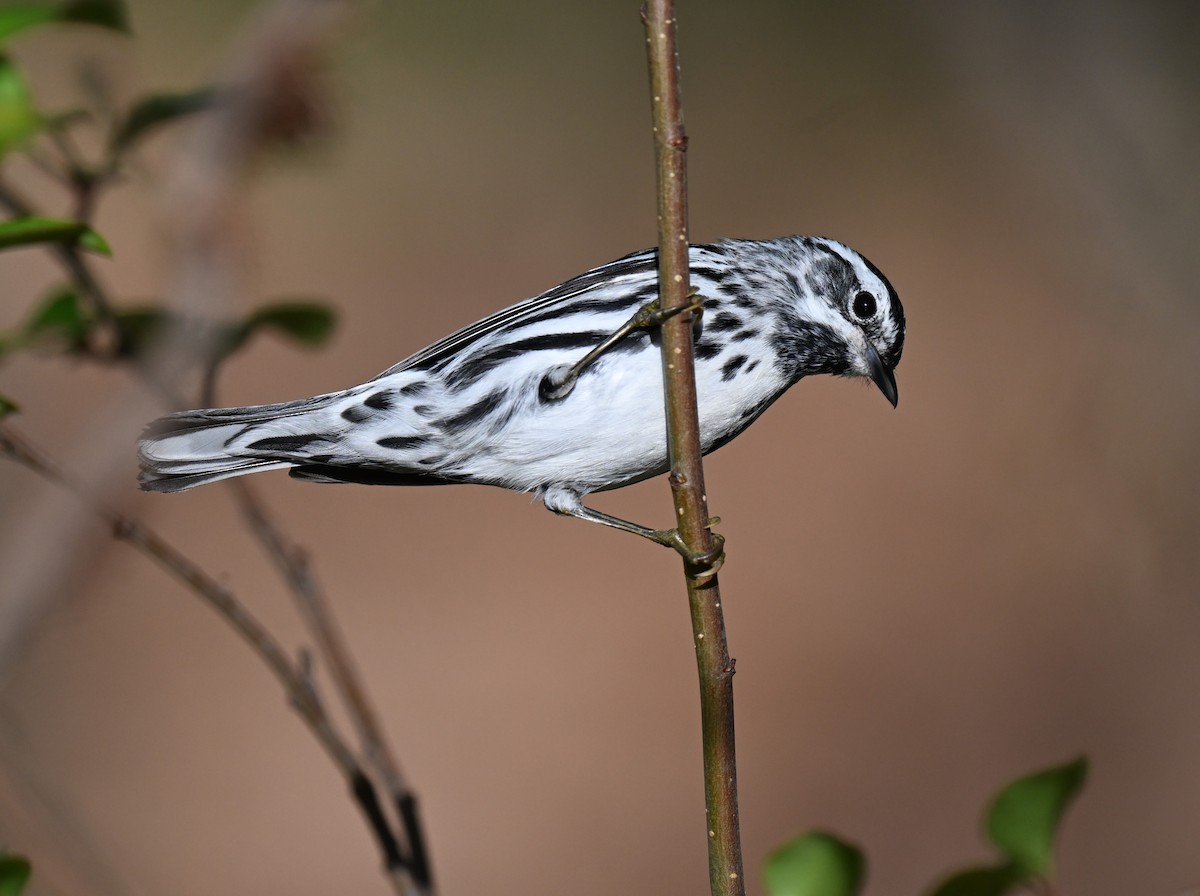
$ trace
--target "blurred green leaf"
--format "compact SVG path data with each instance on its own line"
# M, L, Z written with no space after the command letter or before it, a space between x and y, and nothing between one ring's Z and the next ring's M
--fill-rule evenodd
M288 339L305 347L318 347L328 339L336 325L336 316L330 308L319 303L295 301L271 304L257 310L240 323L210 322L182 318L168 310L150 305L116 312L115 319L120 336L119 354L128 357L139 356L157 344L170 328L185 328L181 338L202 342L207 347L208 357L217 363L239 351L255 333L264 330L273 330Z
M117 354L123 357L141 357L161 339L166 329L181 320L178 316L164 309L156 307L143 307L119 311L113 316L118 332L119 343Z
M0 393L0 419L19 410L19 406L13 401ZM4 859L0 857L0 880L3 880L3 863ZM3 890L0 886L0 894L3 894Z
M62 112L50 113L46 115L43 121L43 128L49 132L65 132L77 123L90 119L92 114L82 109L72 109Z
M55 19L58 15L58 10L50 6L44 5L20 4L0 8L0 41L3 41L12 35L33 26Z
M24 857L8 854L0 854L0 896L20 896L31 874L31 865Z
M763 871L766 889L770 896L854 896L861 889L864 873L864 860L860 851L830 834L822 832L814 832L789 841L770 854L765 861Z
M85 348L88 333L91 327L91 321L82 308L74 291L64 289L52 294L33 314L25 325L23 335L26 344L49 340L61 341L70 352Z
M1003 896L1026 882L1027 876L1012 863L993 867L970 868L952 875L935 888L929 896Z
M70 0L60 7L57 13L58 20L100 26L126 33L131 33L124 0Z
M81 247L95 253L109 257L113 256L111 248L105 239L98 232L87 226L79 236L78 242Z
M1066 808L1084 784L1087 772L1087 759L1082 757L1069 763L1019 779L1003 789L994 799L986 817L986 828L989 837L1014 864L1026 872L1048 878L1052 875L1054 842L1059 823Z
M22 74L5 55L0 54L0 157L21 146L37 133L43 122L42 116L33 105L29 90Z
M0 222L0 250L23 245L52 242L65 243L77 243L86 249L106 255L111 255L111 250L104 238L82 222L36 216L27 216Z
M130 29L124 3L119 0L71 0L58 6L47 4L14 4L0 8L0 42L28 28L54 21L96 25L128 33Z
M329 306L319 303L303 301L288 301L265 306L255 311L245 322L245 336L259 329L271 329L306 347L315 348L326 342L336 326L336 314Z
M111 141L114 150L122 150L154 129L181 118L212 107L218 94L214 88L203 88L183 93L150 95L142 98L132 108L126 118L116 130Z

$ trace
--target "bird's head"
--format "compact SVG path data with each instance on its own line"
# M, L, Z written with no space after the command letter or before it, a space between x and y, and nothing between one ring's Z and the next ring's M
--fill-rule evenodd
M797 238L797 275L791 282L799 296L787 326L803 329L805 338L796 342L816 347L800 363L799 375L818 373L866 377L876 385L893 406L897 405L898 395L894 372L902 353L905 336L905 314L897 293L878 268L856 251L841 243L825 238Z

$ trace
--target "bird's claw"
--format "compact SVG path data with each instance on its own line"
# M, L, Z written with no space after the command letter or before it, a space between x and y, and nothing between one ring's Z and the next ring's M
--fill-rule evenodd
M724 563L725 557L723 536L717 533L711 533L713 546L709 551L701 552L684 552L683 555L689 576L700 581L705 581L715 576Z
M717 574L724 562L725 557L723 536L715 532L711 532L712 546L708 551L694 551L684 541L678 529L660 530L654 533L652 540L671 548L682 556L689 576L698 580L706 580ZM705 528L711 529L721 521L719 517L712 517Z
M656 298L643 305L617 330L573 365L561 364L550 369L539 382L538 393L542 401L555 402L562 400L572 392L579 377L588 367L627 336L635 331L659 327L667 320L681 313L690 312L694 315L693 325L697 334L703 312L703 299L694 287L688 295L688 303L663 310L660 299Z
M700 295L698 290L693 287L688 295L689 302L684 304L664 309L660 300L656 298L642 306L627 323L632 329L646 329L660 326L667 320L682 313L690 312L698 316L703 314L704 299Z

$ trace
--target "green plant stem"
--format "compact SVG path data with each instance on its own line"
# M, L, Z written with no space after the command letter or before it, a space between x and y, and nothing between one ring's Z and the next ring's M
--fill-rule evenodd
M715 574L704 578L685 561L684 565L700 688L710 885L713 896L743 896L745 890L737 802L733 688L734 662L729 658L719 583ZM676 17L674 0L648 0L643 10L647 39L658 184L659 264L660 301L664 310L690 303L688 248L686 156L687 138L683 123L676 34ZM685 312L669 318L662 326L662 346L672 490L678 529L685 545L694 554L710 552L715 544L709 523L700 444L692 338L692 313Z

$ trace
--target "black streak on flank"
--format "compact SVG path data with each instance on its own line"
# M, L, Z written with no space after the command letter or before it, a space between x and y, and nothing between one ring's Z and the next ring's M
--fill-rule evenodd
M726 267L722 268L712 267L703 267L695 264L691 269L691 273L700 278L706 278L711 280L718 284L723 284L731 278L737 275L733 268Z
M739 328L743 322L742 318L735 314L725 311L719 313L710 321L704 325L711 331L718 333L727 331Z
M447 433L453 435L475 424L488 415L502 400L505 394L503 389L496 389L458 413L440 421L438 425ZM507 422L508 416L504 415L502 419L497 419L495 429Z
M368 419L372 416L372 411L364 406L355 405L347 408L341 412L341 417L345 420L351 423L361 423Z
M416 380L398 389L397 393L403 396L417 396L427 391L429 385L427 381L421 380Z
M762 414L762 413L771 402L768 401L744 410L740 413L740 418L746 426Z
M377 440L376 444L383 448L398 450L407 450L421 445L428 441L424 436L408 436L406 437L388 437Z
M247 445L247 450L256 451L288 453L297 452L302 450L311 443L316 442L329 441L328 436L320 434L306 434L302 435L271 437L261 439Z
M383 390L370 395L364 402L364 406L377 410L387 410L392 407L394 400L394 393L390 390Z
M746 364L749 359L746 355L737 355L722 365L722 381L729 381L733 379L741 368Z
M750 300L750 293L740 279L720 283L718 288L721 293L734 299Z
M722 347L716 344L712 341L704 340L697 344L694 348L694 353L697 360L710 360L720 353Z

